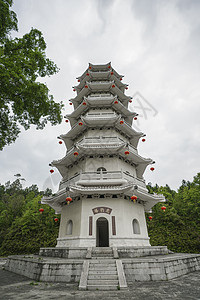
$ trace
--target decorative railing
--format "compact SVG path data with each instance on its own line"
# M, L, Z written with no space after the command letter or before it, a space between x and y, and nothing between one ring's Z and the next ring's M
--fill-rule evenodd
M86 119L95 119L102 118L106 118L110 119L111 118L115 118L119 116L116 113L112 112L107 112L101 113L103 112L99 113L97 112L95 113L88 113L83 117Z
M144 180L136 178L127 171L123 172L124 171L107 171L99 170L101 171L93 172L84 172L75 174L75 175L68 179L62 180L60 184L60 189L62 189L70 185L76 185L80 180L84 186L84 182L90 181L90 182L99 180L100 181L109 181L118 180L120 179L125 180L130 183L144 187L146 187L145 182Z

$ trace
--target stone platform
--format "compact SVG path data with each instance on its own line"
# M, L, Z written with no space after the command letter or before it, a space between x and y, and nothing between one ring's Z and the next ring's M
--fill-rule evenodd
M169 280L191 272L200 270L200 254L184 254L172 253L165 247L129 247L111 248L44 248L40 249L40 255L9 256L5 265L5 269L12 272L26 276L31 279L39 281L54 282L79 283L79 289L86 290L107 290L126 289L128 285L135 281L146 281Z

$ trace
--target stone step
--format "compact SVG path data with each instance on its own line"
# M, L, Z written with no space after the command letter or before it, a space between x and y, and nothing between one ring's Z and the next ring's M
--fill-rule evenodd
M110 250L94 250L93 249L92 254L113 254L113 251L109 249Z
M89 274L88 276L88 280L118 280L118 275L116 274L117 275L107 274Z
M98 263L106 265L111 264L112 264L116 261L114 259L110 259L110 258L104 260L103 258L103 260L98 258L94 258L96 259L92 259L90 260L90 264L98 264Z
M110 275L108 274L113 275L117 275L117 273L118 275L117 270L89 270L89 273L87 274L92 275L98 275L96 274L101 275Z
M109 271L111 270L115 271L116 269L116 265L111 265L113 266L108 265L94 264L92 265L90 265L89 269L92 270L103 270L107 271L105 270Z
M88 280L87 281L87 286L92 285L100 286L115 285L117 286L118 284L118 280L99 280L93 279L95 280L90 279Z
M106 253L104 254L100 253L98 254L94 253L96 254L92 254L92 258L100 257L107 258L114 257L112 253Z
M92 285L88 285L87 288L87 290L103 290L107 291L112 290L116 290L118 289L118 285L110 285L104 286Z

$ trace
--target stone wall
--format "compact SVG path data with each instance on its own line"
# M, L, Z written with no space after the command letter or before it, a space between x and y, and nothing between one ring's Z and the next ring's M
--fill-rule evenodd
M65 258L78 259L82 259L86 258L87 250L89 248L69 248L63 247L65 248L58 247L60 248L40 248L39 256L52 257Z
M54 260L48 261L47 260L43 261L43 259L36 257L29 257L13 256L8 258L5 267L6 270L22 275L37 281L60 282L79 282L83 264L83 260L72 260L68 261L64 260L62 262Z
M138 281L148 281L165 280L169 280L183 275L195 271L200 270L200 255L192 254L181 254L179 255L173 255L172 258L169 254L166 258L158 259L160 258L152 259L148 258L148 259L124 259L122 260L126 277L127 282Z
M169 254L170 251L167 248L167 246L145 246L143 247L117 247L119 258L129 258L142 257L156 255L165 255Z

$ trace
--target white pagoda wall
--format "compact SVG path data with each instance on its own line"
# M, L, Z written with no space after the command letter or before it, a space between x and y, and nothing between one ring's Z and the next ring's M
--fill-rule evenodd
M149 246L149 239L147 231L145 216L143 206L121 198L96 198L98 199L90 198L84 198L63 208L62 213L59 236L58 240L57 247L96 247L96 222L98 218L103 217L108 220L109 228L109 246ZM102 213L98 213L94 215L92 209L97 207L107 207L112 209L111 214ZM140 228L140 234L134 234L132 223L134 218L138 220ZM73 223L73 230L72 235L66 235L66 226L70 219ZM112 226L112 216L115 216L116 231L116 235L113 235ZM92 217L92 235L89 235L89 217Z

